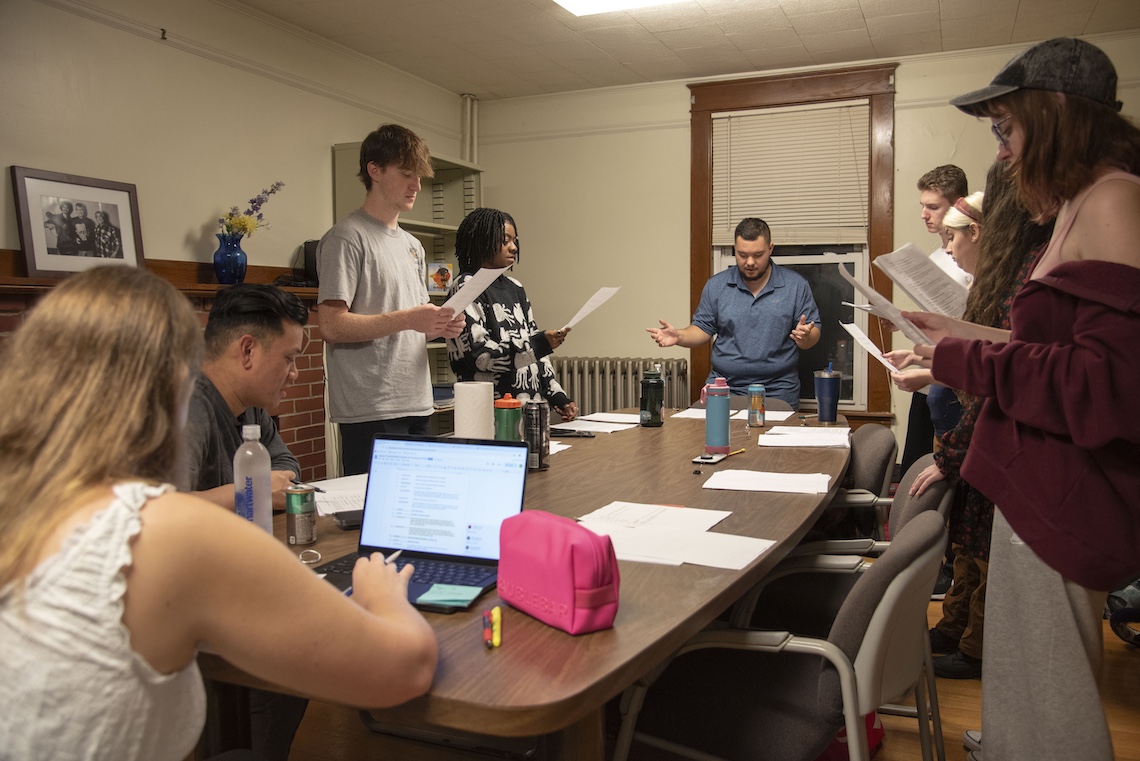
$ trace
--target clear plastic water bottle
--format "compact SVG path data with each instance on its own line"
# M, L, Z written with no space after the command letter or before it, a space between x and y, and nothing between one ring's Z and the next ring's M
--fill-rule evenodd
M242 426L243 443L235 453L233 464L235 495L235 512L266 531L272 534L272 506L271 461L268 451L260 441L261 431L260 426L255 424Z
M706 407L705 421L706 433L705 454L727 454L729 449L730 390L724 377L717 377L714 382L705 387Z

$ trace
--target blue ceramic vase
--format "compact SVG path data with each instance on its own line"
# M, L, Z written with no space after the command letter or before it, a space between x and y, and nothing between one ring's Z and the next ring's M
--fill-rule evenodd
M241 248L242 233L229 233L224 232L215 234L219 241L219 246L213 257L214 268L218 284L235 284L242 283L246 274L247 260L246 254Z

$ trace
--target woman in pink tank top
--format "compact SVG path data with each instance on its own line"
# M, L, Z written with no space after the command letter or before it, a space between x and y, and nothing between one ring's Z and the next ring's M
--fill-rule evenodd
M1010 332L922 313L908 315L938 346L916 346L939 382L985 399L961 475L996 504L992 536L983 673L983 749L987 757L1001 759L1112 759L1112 744L1098 692L1103 637L1101 617L1106 592L1140 573L1140 410L1134 385L1140 373L1140 129L1119 114L1114 66L1102 50L1081 40L1065 38L1042 42L1011 60L987 87L950 101L970 115L988 118L999 145L997 160L1009 163L1016 179L1019 202L1039 221L1056 220L1054 236L1012 305Z

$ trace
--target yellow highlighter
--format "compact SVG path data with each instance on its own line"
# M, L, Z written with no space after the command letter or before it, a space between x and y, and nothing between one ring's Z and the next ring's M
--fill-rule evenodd
M492 643L493 647L499 647L501 644L501 626L502 616L500 606L495 606L491 612L492 634Z

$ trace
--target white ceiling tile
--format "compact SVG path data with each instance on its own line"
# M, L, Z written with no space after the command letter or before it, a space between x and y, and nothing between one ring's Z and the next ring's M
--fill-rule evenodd
M646 61L628 64L627 68L648 81L659 80L680 79L698 76L697 70L677 56L650 61Z
M882 58L913 55L940 50L942 42L940 32L932 31L871 38L877 56Z
M867 30L872 38L892 36L908 35L926 32L939 32L941 28L940 18L937 10L930 12L925 12L897 15L880 16L867 19Z
M723 30L717 24L709 24L704 26L675 31L657 32L653 36L673 50L721 45L730 45Z
M1074 35L1083 33L1087 34L1119 31L1140 28L1140 3L1135 0L1100 0L1092 14L1083 32L1075 31L1069 33Z
M1005 14L1016 15L1019 0L940 0L940 12L944 24L952 20L961 20L976 28L979 19L996 15Z
M841 9L800 15L787 14L797 32L801 34L829 33L838 31L857 30L863 30L867 27L861 12L857 9Z
M825 34L815 34L803 39L805 48L815 57L826 52L841 52L849 57L843 60L855 60L861 58L874 58L874 48L868 35L864 32L855 32L845 31Z
M931 12L938 13L939 9L939 0L860 0L860 5L863 15L868 19L883 16L892 16Z
M1087 24L1091 15L1087 12L1082 12L1063 14L1032 15L1028 17L1019 12L1014 24L1011 38L1013 42L1034 42L1066 35L1066 30L1076 28L1084 28Z
M814 64L814 60L803 44L780 48L766 48L741 51L757 69L774 69L808 65Z

